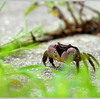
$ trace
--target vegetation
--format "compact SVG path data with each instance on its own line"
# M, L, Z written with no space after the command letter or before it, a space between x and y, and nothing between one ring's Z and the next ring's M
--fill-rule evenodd
M31 40L29 40L28 35L29 37L30 33L28 30L27 19L26 22L25 32L24 34L22 28L13 39L8 43L4 45L0 46L0 97L45 97L52 98L50 97L60 98L64 97L62 98L68 97L66 98L77 97L81 97L79 98L88 97L100 97L100 93L98 90L98 86L93 84L91 78L92 78L90 72L89 73L85 67L86 66L88 65L85 63L85 59L83 60L84 62L81 66L80 72L77 74L76 68L70 62L69 64L69 60L67 60L61 71L55 70L57 69L49 68L44 66L38 65L31 65L24 67L20 68L16 68L11 64L4 64L3 61L4 58L14 53L22 54L17 51L22 50L28 50L40 47L39 45L38 47L38 43L33 43L33 41ZM43 76L42 73L42 72L47 69L51 70L55 73L54 76L50 79L48 78ZM95 74L97 80L98 79L100 78L100 70L99 68ZM41 29L43 27L41 26L40 26L33 30L34 34L35 33ZM30 71L34 69L34 70L37 69L39 70L35 72ZM21 79L22 76L25 80L24 84L23 81ZM23 40L22 39L23 37L27 39ZM51 6L53 6L49 4L51 3L48 4ZM3 5L5 4L4 2Z
M6 1L4 1L0 7L0 13L1 11L5 5L6 3Z
M91 77L89 73L84 66L81 69L79 74L76 73L75 69L70 63L66 63L62 71L60 72L54 69L52 69L42 66L36 65L32 65L20 68L16 68L9 64L3 64L3 62L4 61L0 60L0 90L3 90L1 91L0 92L0 97L49 97L47 98L53 97L57 98L64 97L82 97L80 98L87 97L100 97L100 92L99 94L97 86L94 86L90 79ZM54 77L51 78L53 79L49 79L41 75L44 69L49 69L56 73L55 74ZM26 83L22 84L23 81L20 81L17 76L19 75L20 76L25 75L23 76L28 77L24 79L26 79L30 79L27 83L27 80L26 81ZM98 80L100 76L100 70L98 70L97 77ZM38 72L35 72L29 71L33 69L38 69Z

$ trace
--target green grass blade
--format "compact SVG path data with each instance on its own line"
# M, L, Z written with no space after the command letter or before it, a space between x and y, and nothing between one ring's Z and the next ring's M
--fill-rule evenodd
M12 39L16 40L19 35L23 32L23 29L19 29L21 30L11 39L14 40Z
M39 5L35 3L34 4L34 5L29 7L26 11L24 15L26 16L31 12L35 10L36 8L40 6L41 5Z
M36 34L37 33L46 25L42 25L37 27L33 30L32 29L32 33Z
M7 2L8 1L4 1L2 5L0 7L0 12L1 12Z
M46 67L41 65L28 65L30 66L26 66L18 69L21 70L26 70L39 69L41 70L46 69L50 69L56 73L59 73L59 71L55 70L56 69Z
M28 22L26 17L25 20L25 33L28 33Z

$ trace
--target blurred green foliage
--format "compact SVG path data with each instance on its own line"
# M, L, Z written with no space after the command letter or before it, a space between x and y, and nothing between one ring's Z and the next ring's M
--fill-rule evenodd
M31 12L33 11L38 7L45 5L51 8L51 11L50 12L54 15L58 13L54 11L53 8L56 4L60 5L61 6L66 6L66 2L61 2L57 1L53 2L55 1L45 1L44 4L39 4L36 2L32 2L32 6L29 6L26 11L24 15L26 16Z
M89 73L83 65L83 67L78 74L76 72L74 67L72 67L70 63L68 64L66 63L61 72L57 71L57 70L42 66L38 65L32 65L20 68L16 68L9 64L3 64L3 62L4 61L0 60L0 90L3 90L1 91L0 92L0 97L37 97L60 98L73 98L71 97L78 98L85 98L96 97L100 97L100 93L98 92L98 88L92 84L90 77L91 79L91 77ZM41 75L41 73L46 69L52 70L55 74L53 78L52 76L52 79L49 79ZM23 79L21 83L21 81L17 79L17 75L21 76L22 75L29 78L23 78L26 79L30 79L28 82L23 85ZM96 75L100 78L100 71L99 69ZM38 69L38 72L33 72L30 70L36 70L34 69ZM33 91L36 90L35 92Z

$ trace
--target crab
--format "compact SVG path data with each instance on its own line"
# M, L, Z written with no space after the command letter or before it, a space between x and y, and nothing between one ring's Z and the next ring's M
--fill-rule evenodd
M79 65L80 65L79 63L82 59L84 64L85 61L86 65L87 64L86 61L83 60L86 59L87 59L87 60L93 68L94 72L95 71L95 67L94 62L99 66L99 64L97 60L96 61L96 57L95 59L93 55L92 57L92 55L88 53L83 53L85 52L81 53L80 53L79 49L75 46L70 45L72 44L66 45L62 44L58 42L58 44L52 45L51 45L47 48L49 49L45 51L42 59L43 64L46 66L46 62L48 57L49 59L49 60L53 67L56 68L55 63L54 65L54 60L56 60L60 62L66 62L66 60L71 59L72 59L70 62L74 61L76 64L76 68L79 73Z

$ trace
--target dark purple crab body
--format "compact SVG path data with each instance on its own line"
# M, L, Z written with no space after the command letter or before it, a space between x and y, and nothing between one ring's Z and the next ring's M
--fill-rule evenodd
M60 62L65 62L67 58L68 60L69 57L73 57L74 54L75 56L76 50L73 48L71 48L66 51L60 52L62 53L57 52L58 47L57 49L58 45L50 45L48 48L47 53L49 57L54 59L55 60L59 61Z
M79 71L79 63L82 59L82 56L86 57L89 62L93 68L95 72L95 67L93 62L92 62L91 58L99 65L98 61L90 54L86 53L80 53L79 49L77 47L70 45L72 44L66 45L60 44L58 41L58 44L52 45L51 45L47 48L49 49L45 51L43 56L42 60L45 66L46 66L46 63L45 63L48 57L49 57L49 59L50 63L53 65L54 68L55 66L53 62L53 60L56 60L60 62L66 62L67 59L73 59L70 61L75 61L76 63L77 70Z

